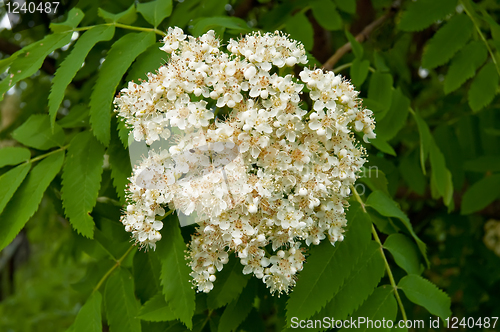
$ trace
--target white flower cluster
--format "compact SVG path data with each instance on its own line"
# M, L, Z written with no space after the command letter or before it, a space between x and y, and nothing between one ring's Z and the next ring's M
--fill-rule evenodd
M487 248L494 252L498 256L500 256L500 220L491 219L486 222L484 227L485 233L483 240Z
M198 38L186 36L180 28L169 28L162 50L171 53L170 61L140 84L130 83L115 100L116 110L133 132L135 140L145 140L148 145L162 138L173 142L170 148L158 152L150 151L149 156L134 171L128 191L129 204L122 219L126 229L141 246L155 247L163 224L154 217L164 215L166 207L174 208L186 215L197 214L197 233L193 235L188 252L194 285L199 291L208 292L212 289L216 271L220 271L228 261L229 253L234 252L244 266L243 273L262 279L272 292L287 292L294 286L297 272L302 270L305 259L303 245L318 244L327 237L332 244L344 239L346 200L364 162L364 151L355 138L354 132L360 132L364 139L375 137L372 111L362 108L358 94L349 82L332 72L304 68L298 76L278 74L297 64L307 64L307 59L303 45L281 33L253 33L237 40L230 40L225 53L212 30Z

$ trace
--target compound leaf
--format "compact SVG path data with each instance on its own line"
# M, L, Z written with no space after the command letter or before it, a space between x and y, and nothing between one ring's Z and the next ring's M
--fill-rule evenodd
M465 81L473 76L478 68L484 63L487 57L487 49L481 41L472 41L467 45L453 58L450 66L444 81L444 92L447 94L459 88Z

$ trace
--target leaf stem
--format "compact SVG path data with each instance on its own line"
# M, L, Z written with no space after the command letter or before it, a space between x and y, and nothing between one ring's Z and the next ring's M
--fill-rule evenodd
M157 34L162 36L166 36L166 33L162 31L155 28L149 28L133 26L115 22L110 22L112 23L105 23L100 25L109 26L116 26L116 27L130 30L148 32L153 32ZM73 29L72 31L85 31L97 26L98 25L93 25L91 26L81 27Z
M375 240L380 246L380 252L384 261L385 267L397 301L404 321L406 322L407 318L405 310L403 304L399 295L397 286L389 264L384 252L383 246L377 232L372 222L372 234ZM354 186L351 185L351 189L355 198L360 204L364 212L367 213L366 209L366 205L361 198L357 192Z
M173 209L169 211L162 216L156 219L157 220L161 221L174 212L174 209Z
M26 161L25 163L33 163L40 160L45 158L60 151L62 151L68 148L69 147L69 143L68 145L61 147L60 148L49 152L31 159Z
M120 266L123 260L125 259L135 246L136 245L132 245L116 262L106 273L101 279L95 287L94 286L93 293L97 291L101 287L104 282L111 274L116 268Z

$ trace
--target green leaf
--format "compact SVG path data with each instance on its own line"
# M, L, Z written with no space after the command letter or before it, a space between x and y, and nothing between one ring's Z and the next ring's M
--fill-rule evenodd
M116 23L131 24L135 21L137 17L135 4L133 3L128 9L122 12L115 14L106 11L101 8L98 8L98 16L102 18L108 23Z
M479 211L483 209L497 199L500 198L500 174L496 174L487 176L480 180L475 183L469 188L467 190L463 196L461 206L461 214L470 214L474 212Z
M454 12L457 4L457 0L442 0L438 1L432 0L420 0L409 2L407 8L403 13L399 24L399 28L404 31L418 31L422 30L451 13Z
M482 68L473 80L468 93L468 98L469 104L472 110L476 112L488 105L492 102L497 90L499 83L499 77L495 67L495 63L489 62Z
M385 116L381 119L377 119L376 130L377 138L387 141L395 137L398 132L404 127L409 111L410 104L410 100L401 92L400 88L393 90L391 106Z
M447 294L442 291L434 284L418 275L412 274L404 277L398 282L398 288L402 289L410 301L425 308L432 314L438 316L444 320L452 315L450 308L451 304L451 301Z
M132 170L129 153L122 145L118 136L118 132L114 131L111 137L110 147L107 149L107 153L109 156L109 162L111 169L111 175L113 179L113 184L116 190L118 196L122 204L125 204L125 190L128 183L128 177L130 177L132 173Z
M72 32L64 32L47 35L41 40L34 43L22 49L10 66L9 76L0 83L0 100L2 100L5 93L17 83L21 80L31 76L41 67L45 58L56 49L60 48L67 44L71 41Z
M161 291L160 283L161 265L159 260L155 252L148 251L143 253L137 253L133 258L133 269L136 288L136 293L140 300L143 302L151 298L156 294Z
M170 55L164 51L159 49L164 43L156 43L151 45L147 50L137 57L136 61L135 61L127 72L126 81L137 81L140 79L147 80L147 73L153 73L157 71L161 66L165 64Z
M18 166L1 175L0 178L0 214L2 213L5 207L14 194L17 188L19 187L31 168L31 163L26 163Z
M413 114L415 118L417 125L420 137L420 159L422 171L425 176L426 172L425 163L429 154L431 148L431 144L433 144L433 138L429 128L425 121L418 113L414 112Z
M80 9L75 7L71 9L68 13L68 15L66 21L59 23L50 23L50 29L55 33L63 32L68 30L72 30L77 27L84 17L84 13Z
M301 273L300 278L291 294L287 303L287 319L290 323L292 317L301 317L301 319L306 319L310 317L320 310L326 303L330 301L340 288L345 281L353 267L353 263L359 259L370 240L370 221L367 214L363 212L359 203L353 201L346 216L348 221L346 235L344 242L338 242L333 247L328 241L324 241L319 245L311 248L307 265Z
M340 30L342 27L342 19L338 12L337 12L335 4L330 0L319 0L311 3L311 7L312 11L314 17L321 26L327 30Z
M350 14L355 14L356 10L356 0L335 0L335 1L337 5L341 10Z
M162 233L163 239L157 243L157 250L162 263L161 282L166 301L174 314L181 321L190 329L192 328L192 319L195 308L195 294L190 281L190 269L186 264L184 256L184 251L186 247L179 228L177 217L171 217L164 220L164 227Z
M369 167L370 168L363 167L361 172L359 181L365 183L372 191L379 190L383 192L389 196L388 187L388 182L386 176L382 171L375 167ZM376 168L373 171L372 168Z
M86 131L75 135L71 142L68 152L67 160L63 169L62 182L62 192L61 196L63 203L65 213L73 227L81 234L89 238L93 237L94 222L92 218L89 214L95 205L100 186L103 162L104 148L92 135L90 132Z
M376 138L374 139L370 139L370 143L374 146L379 150L383 152L391 155L396 156L396 153L390 144L386 143L388 142L382 139Z
M371 106L371 108L374 113L377 120L378 121L382 119L390 108L392 103L393 86L393 79L391 74L387 73L376 72L371 75L369 84L368 93L368 99L377 102L380 106L375 108Z
M106 147L109 143L110 137L110 127L112 103L116 89L126 71L137 56L146 50L149 46L155 42L156 37L153 32L142 32L140 33L128 33L113 44L99 72L98 77L90 98L90 118L94 134Z
M360 58L356 58L352 63L352 64L350 68L350 74L352 83L356 86L360 87L366 79L368 74L370 62L367 60L360 60Z
M473 77L476 71L485 61L487 57L487 49L481 41L477 40L471 42L462 49L453 59L450 66L444 81L444 92L447 94L457 89L465 83L467 79Z
M7 165L16 165L22 162L29 160L31 155L30 150L20 147L5 147L0 150L0 168L1 168Z
M392 287L388 285L384 285L377 288L370 296L352 316L353 321L360 321L365 323L359 325L357 331L372 331L373 329L366 323L367 320L376 321L382 321L382 319L394 321L396 319L397 311L397 304L393 295L393 291ZM381 328L376 331L390 331L390 329L385 329ZM350 329L344 328L339 331L346 332L350 330Z
M115 28L112 26L96 26L85 32L77 41L71 52L63 61L57 70L52 81L51 91L49 95L49 110L51 125L53 125L59 107L64 97L65 90L81 67L91 49L95 46L96 43L109 40L113 37Z
M415 233L412 226L410 221L406 215L400 209L394 201L387 195L380 191L375 191L367 198L366 204L374 209L382 215L388 217L395 217L401 220L404 225L408 231L412 236L416 242L428 266L430 265L426 253L426 247L425 243L421 241Z
M139 312L138 318L142 320L155 322L168 321L175 320L177 317L168 306L163 295L164 294L157 294L152 298L148 301L142 307Z
M442 153L437 145L432 141L430 153L430 160L432 169L431 178L431 183L434 183L438 192L441 197L443 197L443 201L446 206L450 206L452 204L453 186L452 180L451 173L446 167L445 163L445 159Z
M243 19L235 17L229 17L210 17L201 19L194 25L192 35L195 36L200 36L209 30L219 27L231 29L238 31L245 32L251 31L250 30L247 24Z
M165 18L170 16L172 12L172 0L157 0L144 3L137 3L137 11L142 14L145 20L156 28Z
M225 305L234 300L240 294L247 283L250 275L243 275L242 270L243 266L239 263L239 259L237 257L233 257L224 267L222 271L218 275L213 289L208 293L207 302L209 309L216 309Z
M385 270L384 259L383 261L380 245L374 241L370 241L369 245L363 253L363 255L355 264L351 272L335 296L315 318L320 319L323 317L335 317L336 320L344 320L358 308L369 296L374 290L380 281L384 274Z
M63 128L70 128L89 127L89 111L87 105L81 104L77 104L71 108L68 114L56 122Z
M141 327L140 320L136 318L140 307L138 302L134 294L134 282L131 274L125 268L119 268L111 274L106 283L104 294L104 300L106 311L107 322L110 327L110 332L141 332Z
M363 47L355 37L347 30L346 29L345 34L347 38L350 43L352 50L355 55L356 58L360 59L363 57L363 53L364 51Z
M420 264L418 253L415 244L406 236L397 232L396 234L391 234L385 241L383 247L386 249L392 254L397 265L404 269L408 274L421 274L423 269Z
M469 171L478 172L500 172L500 156L482 156L475 159L464 162L464 169Z
M302 42L306 50L311 51L313 47L314 41L314 34L313 27L304 13L298 13L288 18L285 24L285 28L292 38Z
M427 44L422 57L422 66L428 69L432 69L444 64L453 57L453 55L465 45L471 36L473 28L473 24L467 15L463 14L458 14L449 20L444 26L440 28Z
M102 332L101 307L102 297L100 293L97 291L92 293L86 302L83 306L78 313L74 323L73 323L71 327L73 332Z
M37 210L45 191L60 170L64 159L64 151L60 151L45 158L36 165L28 175L12 198L7 204L3 212L0 216L2 230L0 233L0 250L3 250L15 237Z
M244 321L252 309L252 304L256 295L256 288L253 282L251 282L236 299L231 302L226 308L223 313L220 319L218 328L218 332L225 332L236 331L237 327Z
M399 171L401 175L408 185L410 189L420 195L424 194L426 186L426 179L422 172L422 170L419 166L418 157L416 153L415 153L410 156L405 156L401 158L399 167Z
M65 137L64 133L61 127L57 123L54 127L54 131L51 130L49 116L40 114L34 114L29 117L28 120L15 130L12 135L14 139L27 146L33 147L40 150L47 150L54 147L60 147L64 145Z

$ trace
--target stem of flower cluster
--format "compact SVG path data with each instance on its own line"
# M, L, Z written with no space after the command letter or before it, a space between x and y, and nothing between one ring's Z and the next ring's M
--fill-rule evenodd
M132 245L116 262L106 273L101 279L95 287L94 286L93 292L96 292L101 287L104 282L111 274L116 268L120 266L124 259L125 259L135 246L136 245Z
M401 299L398 292L398 288L395 281L393 274L384 252L383 246L381 242L377 232L373 224L372 225L372 234L375 240L380 246L380 252L382 257L384 261L385 267L397 301L404 321L406 322L407 318L405 310ZM367 213L365 204L357 192L354 186L351 186L351 189L355 198L360 204L364 213Z

